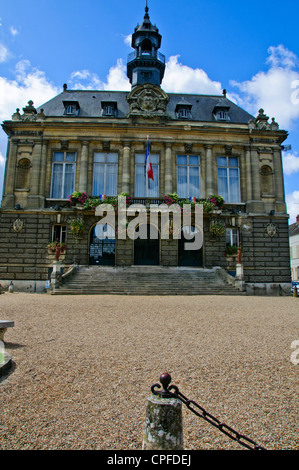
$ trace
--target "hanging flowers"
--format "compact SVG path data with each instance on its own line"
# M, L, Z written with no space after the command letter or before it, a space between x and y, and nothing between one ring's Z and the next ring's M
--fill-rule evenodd
M211 235L216 236L224 236L226 232L226 230L225 226L219 223L215 223L210 226L210 231Z
M84 223L82 218L78 217L70 220L70 229L71 233L77 242L79 238L81 238L83 235L85 231L85 228Z
M214 205L214 207L219 209L223 209L224 205L224 198L218 195L213 195L209 197L208 200L210 202Z
M74 191L68 198L70 203L74 204L78 203L84 205L89 196L87 196L89 195L85 192Z

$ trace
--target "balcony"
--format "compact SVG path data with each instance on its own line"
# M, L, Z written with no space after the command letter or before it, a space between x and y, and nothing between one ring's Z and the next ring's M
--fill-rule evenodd
M158 51L151 52L141 51L133 51L128 55L127 62L128 64L134 60L146 61L151 60L157 60L160 62L164 65L165 65L165 56Z

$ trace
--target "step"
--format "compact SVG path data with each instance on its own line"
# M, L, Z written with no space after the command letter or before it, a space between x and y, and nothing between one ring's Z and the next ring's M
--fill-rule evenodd
M50 293L53 295L83 295L87 294L94 295L100 294L119 295L218 295L246 295L246 293L240 291L233 286L225 282L222 277L218 274L217 269L193 268L184 268L153 266L136 266L120 268L94 266L96 267L81 267L79 271L62 285Z

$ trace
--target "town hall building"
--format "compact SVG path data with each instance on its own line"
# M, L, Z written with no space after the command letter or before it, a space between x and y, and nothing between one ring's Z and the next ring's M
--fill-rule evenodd
M0 284L6 288L12 281L16 290L43 292L52 275L55 262L60 261L60 274L68 272L73 265L101 270L109 277L114 270L125 268L140 266L145 274L155 267L174 269L181 272L219 269L226 279L242 278L242 292L249 294L289 294L290 268L288 226L282 165L282 145L288 134L261 108L254 117L228 99L225 90L219 96L182 93L167 93L162 89L166 63L165 57L160 51L162 38L157 27L152 24L147 6L143 21L136 27L132 36L132 53L128 56L127 75L131 84L131 91L70 90L65 83L61 93L36 109L32 101L1 124L8 140L3 196L0 213ZM156 236L143 239L120 235L119 226L100 223L103 216L98 215L102 204L109 204L118 212L118 198L121 194L127 205L138 204L146 208L148 230L150 234L150 207L173 203L181 207L189 204L193 210L197 203L203 207L202 226L197 226L193 215L189 224L181 226L176 233L170 219L168 239L161 236L161 213L155 226ZM183 247L186 237L199 231L202 235L202 247L190 252ZM147 169L147 159L150 166L150 174ZM93 283L92 273L88 284Z

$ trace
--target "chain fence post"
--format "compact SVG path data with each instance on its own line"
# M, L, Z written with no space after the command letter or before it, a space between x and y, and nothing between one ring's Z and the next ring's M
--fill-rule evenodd
M169 392L168 387L171 381L171 376L165 373L160 376L160 379L163 389L157 392L156 387L161 388L161 384L154 384L151 388L152 394L147 401L145 427L142 446L142 450L183 450L183 433L182 410L182 403L179 399L174 397L173 393Z

